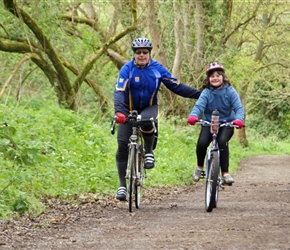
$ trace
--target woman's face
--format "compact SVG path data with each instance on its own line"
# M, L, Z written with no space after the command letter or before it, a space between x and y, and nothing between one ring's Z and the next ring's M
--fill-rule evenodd
M149 50L147 49L137 49L134 54L135 61L139 66L144 67L149 63L150 55Z
M216 71L215 71L210 75L209 80L210 84L214 87L216 87L216 88L221 86L223 82L223 76L221 75Z

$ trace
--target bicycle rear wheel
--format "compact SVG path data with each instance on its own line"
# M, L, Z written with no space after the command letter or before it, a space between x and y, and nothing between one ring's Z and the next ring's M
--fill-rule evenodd
M211 212L216 205L217 204L218 192L217 194L219 171L219 164L218 153L217 151L213 151L209 160L209 168L207 177L206 181L205 196L205 209L207 212Z
M129 196L129 212L132 212L133 201L134 199L134 194L136 193L135 188L135 179L136 173L135 175L136 159L136 148L137 147L133 146L129 149L129 164L128 169L130 172L129 174L128 172L129 182L128 194Z

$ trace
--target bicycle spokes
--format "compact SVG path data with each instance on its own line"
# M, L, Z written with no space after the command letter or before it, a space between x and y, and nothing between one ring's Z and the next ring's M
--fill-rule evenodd
M210 160L209 158L208 172L206 180L205 200L205 209L207 212L211 212L214 207L216 207L218 196L218 183L219 173L220 167L219 169L218 153L219 152L215 151L213 152L212 153Z

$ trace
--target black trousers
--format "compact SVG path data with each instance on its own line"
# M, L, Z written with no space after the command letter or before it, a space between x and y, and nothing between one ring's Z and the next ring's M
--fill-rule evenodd
M129 138L132 133L132 124L130 123L127 123L123 124L119 124L117 137L118 147L116 154L116 161L119 162L127 162L128 156L128 148ZM150 119L152 116L156 121L156 119L158 112L158 108L157 104L152 106L148 107L141 111L140 113L143 119ZM152 134L148 134L144 133L143 136L144 134L145 149L148 148L153 148L153 146L154 140L149 139L149 140L146 140L146 136L151 137L152 136L154 132ZM142 131L150 131L153 129L152 125L149 121L148 124L144 124L144 126L142 126ZM146 141L153 145L146 145Z
M229 148L228 143L234 133L234 128L228 127L223 127L218 130L220 131L219 132L217 138L218 144L220 151L220 163L222 172L228 172L229 166ZM202 127L197 144L196 148L197 162L198 166L204 166L204 161L207 151L207 149L212 140L212 135L210 132L210 127L208 126L202 126Z

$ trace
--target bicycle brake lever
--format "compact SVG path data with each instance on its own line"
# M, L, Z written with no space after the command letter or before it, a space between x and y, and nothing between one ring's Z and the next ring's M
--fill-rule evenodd
M158 132L157 131L154 120L153 116L152 118L151 116L150 120L154 129L154 133Z
M114 117L111 122L111 134L114 135L115 129L115 125L117 116L114 116Z

